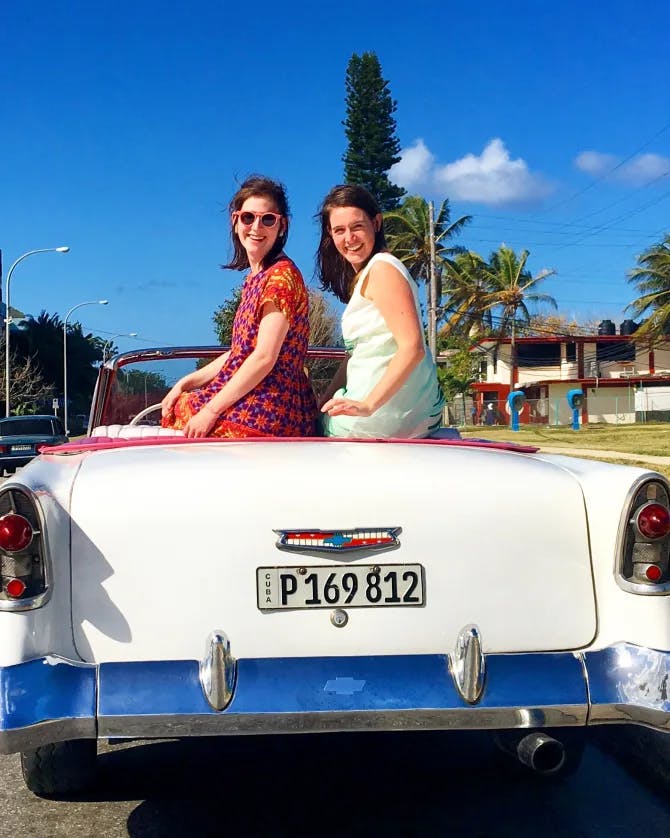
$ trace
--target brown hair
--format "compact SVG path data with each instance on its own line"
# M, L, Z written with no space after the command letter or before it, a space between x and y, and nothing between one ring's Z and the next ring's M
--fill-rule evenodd
M349 262L337 251L330 232L330 213L334 208L354 207L365 212L372 222L381 211L377 202L370 192L362 186L351 184L334 186L326 196L316 216L321 222L321 236L316 255L316 275L322 289L332 291L341 301L346 302L351 298L352 282L356 272ZM370 256L387 249L382 222L376 234L373 250Z
M275 204L277 212L283 216L285 221L284 229L280 231L274 244L264 259L261 268L266 268L274 262L281 253L286 243L288 235L290 212L285 188L283 184L261 175L253 174L246 178L231 200L228 209L231 227L231 238L233 253L233 257L230 262L221 266L223 269L244 270L250 267L247 254L237 234L233 220L233 214L239 210L247 199L253 197L264 197Z

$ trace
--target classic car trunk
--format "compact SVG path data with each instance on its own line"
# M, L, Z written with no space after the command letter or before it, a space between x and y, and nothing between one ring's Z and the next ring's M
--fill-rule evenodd
M587 645L595 635L596 619L587 522L579 482L565 470L526 454L448 445L330 441L239 441L135 446L86 454L72 490L72 601L75 644L84 661L201 659L208 634L217 628L227 634L236 658L443 653L452 649L459 630L471 622L479 626L486 652L576 649ZM288 591L299 573L321 579L320 606L261 610L257 585L277 568L294 568ZM380 602L350 608L343 600L346 589L378 583L371 571L387 577L393 565L392 584L420 568L423 601L396 602L387 584ZM354 535L381 542L397 527L399 546L393 549L320 552L330 532L329 547ZM288 531L289 544L300 534L317 534L298 543L300 553L277 549L277 530ZM323 579L330 578L329 602L323 600ZM289 603L305 605L306 595Z

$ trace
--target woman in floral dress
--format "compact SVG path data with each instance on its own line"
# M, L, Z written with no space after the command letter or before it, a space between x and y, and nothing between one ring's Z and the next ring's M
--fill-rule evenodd
M162 401L162 426L183 430L186 437L310 436L314 434L316 410L314 395L304 367L309 335L308 295L300 270L283 252L289 225L289 206L283 185L264 177L253 176L246 179L230 203L233 260L225 268L249 271L242 288L241 299L234 322L230 349L205 366L185 376L176 383Z

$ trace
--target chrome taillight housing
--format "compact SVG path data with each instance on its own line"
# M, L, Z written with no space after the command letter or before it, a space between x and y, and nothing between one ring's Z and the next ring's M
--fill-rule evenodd
M40 510L36 500L28 490L11 486L0 493L0 611L19 611L32 609L43 605L50 593L49 569L45 548Z
M627 591L640 594L657 595L670 593L670 485L660 477L655 479L646 479L635 486L622 519L618 543L618 562L616 574L618 584Z

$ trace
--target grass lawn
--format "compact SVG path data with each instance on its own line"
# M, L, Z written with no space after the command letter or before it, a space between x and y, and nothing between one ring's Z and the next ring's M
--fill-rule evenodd
M510 441L525 444L580 449L602 450L653 456L670 456L670 426L666 423L636 425L587 425L574 432L570 427L523 426L516 432L505 426L483 426L460 428L463 437L480 437L493 440ZM604 456L596 458L623 465L633 465L658 471L670 479L670 466L651 464L639 461Z

